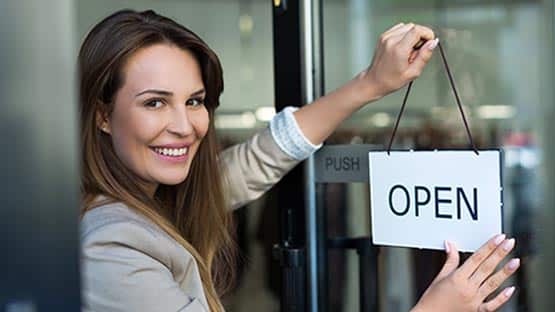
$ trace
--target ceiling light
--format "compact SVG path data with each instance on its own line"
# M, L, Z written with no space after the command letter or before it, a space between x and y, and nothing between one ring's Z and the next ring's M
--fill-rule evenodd
M482 105L477 108L477 113L480 118L485 119L505 119L512 118L515 114L515 109L513 106L505 105Z

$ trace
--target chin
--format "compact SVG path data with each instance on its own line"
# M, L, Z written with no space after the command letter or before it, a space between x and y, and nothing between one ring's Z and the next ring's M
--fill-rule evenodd
M177 173L175 172L168 172L167 174L163 174L163 173L156 176L155 179L158 183L166 185L177 185L185 181L188 175L189 169L190 168L188 168L183 171Z
M183 180L184 182L186 177L180 178L174 178L167 177L163 178L157 179L160 185L165 185L174 186L179 184L183 182Z

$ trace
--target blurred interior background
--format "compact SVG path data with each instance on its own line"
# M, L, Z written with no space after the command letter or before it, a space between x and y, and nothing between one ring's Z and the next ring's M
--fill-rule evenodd
M58 0L54 1L24 0L20 1L0 1L0 91L4 100L0 107L1 146L2 202L0 209L0 233L4 250L0 262L6 282L19 285L16 297L4 283L0 288L0 303L6 306L5 310L34 306L32 295L25 293L25 283L35 282L45 287L59 282L58 293L64 291L63 284L77 283L74 277L63 283L55 279L66 273L75 275L76 249L63 247L77 240L77 231L59 233L59 237L41 243L38 235L15 226L20 222L50 234L61 221L71 225L77 214L76 197L77 185L75 76L74 69L78 46L92 26L113 11L124 8L151 9L174 19L199 34L219 55L224 69L225 88L216 121L223 146L239 142L266 126L275 113L273 59L272 24L272 0ZM554 9L552 0L419 0L323 0L325 90L330 92L370 65L376 40L381 33L398 22L414 22L432 27L442 42L473 132L480 148L502 148L504 152L504 222L506 232L517 239L516 255L522 258L522 267L510 284L517 284L517 292L502 311L553 311L553 299L545 295L553 282L553 270L547 266L554 261L555 245L546 238L553 237L554 215L555 163L551 155L555 148L554 131L555 103L553 83ZM235 214L240 226L238 238L243 254L237 287L225 300L228 311L279 311L279 288L274 285L279 268L271 259L271 245L276 242L278 228L272 215L272 192ZM414 85L395 142L395 148L431 149L468 147L464 128L441 61L438 52ZM381 311L408 311L443 264L443 253L401 248L383 248L380 252ZM364 143L385 146L402 101L403 92L399 91L364 108L343 124L329 140L330 144ZM368 210L368 186L363 184L329 185L327 191L330 235L366 235L370 234ZM359 311L356 253L330 252L329 311ZM27 278L24 284L9 268L33 265L10 259L10 255L34 254L34 245L24 248L9 239L16 232L38 246L49 246L68 253L66 266L45 256L43 266L52 270L52 282ZM35 156L48 167L28 168ZM63 179L64 183L43 187L52 179ZM20 180L22 172L35 180ZM14 218L13 207L23 207ZM76 297L76 292L69 291L67 298Z

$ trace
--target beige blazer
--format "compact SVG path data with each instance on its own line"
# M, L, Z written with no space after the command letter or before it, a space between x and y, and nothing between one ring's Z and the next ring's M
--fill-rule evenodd
M86 213L81 222L81 262L83 301L83 311L208 311L208 307L202 286L197 266L192 255L153 223L121 203L116 203L98 207ZM226 185L231 208L239 207L257 198L283 177L286 172L300 162L282 151L273 139L269 129L264 129L245 143L233 146L221 153L220 160L226 171Z

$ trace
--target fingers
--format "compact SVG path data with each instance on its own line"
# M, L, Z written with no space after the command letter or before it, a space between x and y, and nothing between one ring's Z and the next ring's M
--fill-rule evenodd
M506 288L493 299L480 305L479 309L477 310L480 312L488 312L495 311L500 308L503 304L507 302L515 291L515 287L514 286Z
M425 52L427 57L426 62L430 59L432 55L431 51L436 47L439 41L439 38L435 38L434 40L430 40L426 41L422 40L418 42L414 49L410 52L409 60L409 64L412 64L416 58L419 54L419 52Z
M432 284L443 279L447 276L451 274L458 267L460 260L459 253L455 245L445 240L445 246L447 257L444 265L436 277L432 282Z
M399 23L395 25L383 33L383 35L387 35L399 28L405 25L404 23Z
M472 275L469 280L475 285L481 285L485 279L489 277L494 271L497 266L502 260L513 248L515 244L514 238L510 239L504 240L487 259L483 261L483 262Z
M480 287L478 291L479 295L482 300L493 292L510 276L517 270L520 265L520 259L515 258L506 263L503 269L497 272L486 280Z
M424 26L418 25L411 23L406 24L400 23L391 28L385 32L380 36L380 41L385 44L387 40L391 44L400 43L402 49L410 52L421 40L425 41L429 41L435 38L433 31L429 28Z
M399 88L418 77L431 57L431 51L423 51L420 53L414 54L415 49L411 46L410 50L404 50L400 44L402 40L405 45L414 35L424 40L433 39L434 35L432 31L428 28L411 23L405 24L401 23L392 27L381 35L374 54L372 61L366 76L376 84L381 94L385 95ZM412 35L406 36L412 32Z
M435 36L433 32L430 28L410 23L405 25L397 25L392 28L381 36L381 44L387 47L391 47L395 46L395 50L399 52L398 55L408 58L408 65L406 78L412 80L419 76L432 56L432 51L439 41L433 39ZM413 48L421 41L427 41L419 50Z
M433 52L439 41L437 37L436 39L427 41L419 50L412 52L409 58L409 65L410 63L409 72L413 72L413 76L419 76L428 62L429 62L432 56Z
M476 270L483 261L503 242L505 238L505 234L499 234L492 238L482 246L471 256L465 261L458 271L462 278L469 278Z
M410 52L415 46L421 40L429 41L434 39L435 35L431 29L425 26L415 25L411 30L407 32L399 43L401 48L405 51Z
M382 43L386 43L386 41L390 40L390 42L392 38L397 38L398 36L398 39L391 42L391 43L395 43L401 40L407 32L411 30L415 25L413 23L405 24L401 23L393 27L392 28L381 35L380 40Z

